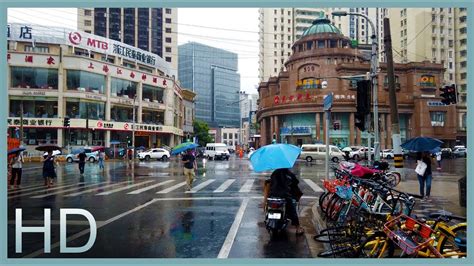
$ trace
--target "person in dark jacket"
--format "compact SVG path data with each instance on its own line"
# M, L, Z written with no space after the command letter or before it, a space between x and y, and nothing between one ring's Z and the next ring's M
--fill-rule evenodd
M86 151L82 151L82 152L77 155L77 156L79 159L79 167L80 175L84 175L85 163L87 156L85 152Z
M430 153L426 152L421 153L420 151L417 155L417 160L421 160L423 162L427 165L427 167L423 175L421 175L417 174L418 179L420 188L420 196L422 196L425 200L429 200L431 190L432 176L432 171L431 158ZM426 187L426 194L425 191L425 185Z
M55 163L55 158L52 151L48 151L48 154L43 157L43 177L45 182L45 186L50 187L53 185L53 181L56 176L55 167L56 161Z
M300 225L298 216L296 208L296 203L299 199L301 195L298 185L299 182L297 178L290 170L286 168L276 169L272 174L270 178L270 186L269 197L275 197L284 198L286 201L286 211L288 216L291 220L296 229L296 234L304 234L304 229Z

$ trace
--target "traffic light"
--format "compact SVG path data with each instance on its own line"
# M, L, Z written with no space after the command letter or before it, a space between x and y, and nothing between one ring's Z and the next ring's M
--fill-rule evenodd
M65 117L64 119L63 126L66 127L70 127L70 118L69 117Z
M366 115L365 114L357 113L355 115L355 126L361 131L365 131L365 119Z
M457 93L456 86L455 84L451 84L453 85L445 86L439 89L444 93L441 93L440 96L444 99L440 101L447 105L452 104L456 104L457 102Z
M355 115L355 125L359 130L364 131L365 131L365 121L366 117L370 112L370 84L371 84L369 80L363 80L357 82L357 105L356 107L357 111Z
M127 145L130 146L131 146L131 140L130 136L126 136L127 141Z

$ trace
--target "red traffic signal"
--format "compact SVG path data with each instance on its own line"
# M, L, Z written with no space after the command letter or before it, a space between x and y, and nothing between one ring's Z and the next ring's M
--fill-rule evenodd
M452 104L456 104L457 102L457 94L456 85L454 84L441 88L440 89L443 93L440 94L440 98L441 97L444 99L440 101L447 105Z

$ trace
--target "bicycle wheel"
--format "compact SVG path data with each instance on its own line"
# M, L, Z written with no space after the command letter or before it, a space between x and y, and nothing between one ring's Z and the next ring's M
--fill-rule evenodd
M439 240L437 245L437 249L444 257L453 258L466 257L467 255L466 249L466 245L460 245L456 242L456 238L460 239L462 238L466 239L467 235L467 226L464 222L450 227L450 230L455 234L453 235L449 232L442 231L442 234Z
M382 258L393 257L395 249L393 243L389 240L384 232L379 231L374 233L374 234L370 236L361 244L359 252L359 257L368 258Z
M340 222L339 219L341 212L342 211L346 210L345 206L347 205L346 201L343 199L338 197L337 202L336 200L329 211L328 209L327 217L331 220Z
M327 218L328 216L328 214L332 212L333 206L340 198L335 193L331 193L332 196L328 197L327 201L327 205L323 212L326 216Z
M396 174L392 172L388 173L387 172L384 176L384 180L389 186L393 188L397 186L400 182L401 178L401 176Z
M322 212L325 213L329 202L333 195L333 193L328 192L324 192L319 198L319 205Z

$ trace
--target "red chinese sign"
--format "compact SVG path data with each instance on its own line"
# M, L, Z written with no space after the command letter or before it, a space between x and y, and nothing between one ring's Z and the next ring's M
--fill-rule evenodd
M88 67L90 69L94 69L94 67L92 63L90 63Z
M107 73L109 70L108 66L106 65L104 65L102 70Z
M47 64L50 65L54 65L55 64L54 59L54 58L50 56L47 60Z
M122 74L122 69L118 68L117 69L117 74Z
M26 56L25 57L25 62L32 63L33 63L33 56L29 55L28 55Z

